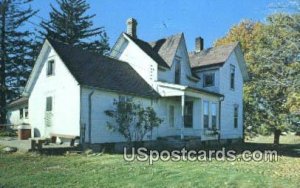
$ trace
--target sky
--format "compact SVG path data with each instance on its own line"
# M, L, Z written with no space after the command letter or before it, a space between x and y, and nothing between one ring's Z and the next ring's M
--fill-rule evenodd
M178 33L183 32L186 40L189 52L194 49L194 42L196 37L201 36L204 40L204 44L205 48L211 47L216 40L226 35L230 28L234 25L245 19L249 19L255 21L265 21L266 16L275 10L270 8L270 5L278 2L278 0L188 0L87 0L91 7L87 14L97 14L93 19L94 27L104 27L109 37L109 41L111 46L115 43L120 33L126 31L126 20L131 17L135 18L138 22L137 31L138 38L147 41L153 41ZM32 27L37 27L32 23L39 24L42 19L49 20L50 3L56 6L56 0L34 0L31 4L32 8L36 10L40 10L37 15L31 19L31 23Z

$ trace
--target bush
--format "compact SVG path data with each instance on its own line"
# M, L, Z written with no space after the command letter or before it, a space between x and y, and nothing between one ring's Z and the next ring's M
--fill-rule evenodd
M0 130L0 137L13 137L17 136L17 135L16 131L15 131L11 129L9 130Z

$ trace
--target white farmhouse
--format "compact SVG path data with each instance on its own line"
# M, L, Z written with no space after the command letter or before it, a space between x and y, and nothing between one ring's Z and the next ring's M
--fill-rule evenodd
M146 140L155 140L161 137L176 137L180 138L195 137L204 140L229 139L240 139L243 135L243 82L249 79L240 45L236 43L230 45L207 49L203 49L203 39L197 37L195 51L188 53L183 32L178 34L152 42L147 42L138 38L136 34L137 21L131 18L127 22L127 33L122 33L113 47L109 58L93 54L78 48L70 46L51 40L46 40L39 55L25 89L24 94L29 97L29 122L32 128L32 135L39 137L49 137L53 135L60 137L70 137L80 136L81 142L90 144L122 142L126 140L119 134L115 132L110 132L107 128L107 122L111 119L103 111L113 109L113 100L125 96L131 96L145 106L152 106L160 118L164 120L160 126L146 136ZM219 136L212 135L213 130L218 130Z

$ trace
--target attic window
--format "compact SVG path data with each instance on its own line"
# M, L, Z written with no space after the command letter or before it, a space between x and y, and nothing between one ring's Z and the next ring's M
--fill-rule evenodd
M47 66L47 76L49 76L54 75L54 60L49 60Z
M181 60L177 59L175 61L175 84L180 84L180 80L181 70L181 66L180 61Z
M206 87L210 87L215 85L215 74L213 73L205 73L204 76L203 83L204 81L203 86Z
M235 88L235 66L234 65L230 65L230 88L233 89Z

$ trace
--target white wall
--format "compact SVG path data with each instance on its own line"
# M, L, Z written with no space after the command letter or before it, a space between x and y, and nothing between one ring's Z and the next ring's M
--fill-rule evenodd
M231 55L220 70L220 77L221 75L220 84L220 93L224 93L225 97L224 101L222 102L221 123L222 134L222 138L237 138L242 137L243 133L243 78L237 60L235 53L232 53ZM235 65L235 88L233 91L230 87L230 65ZM238 106L239 113L238 124L238 128L234 128L234 106L236 103L239 107Z
M39 129L40 136L44 137L45 136L47 137L51 133L76 136L79 135L80 126L79 121L80 111L79 106L80 108L80 88L78 84L64 64L52 48L46 55L46 58L43 58L42 67L37 80L30 95L29 100L29 117L31 126L35 129ZM46 99L49 95L53 97L53 122L51 127L45 127L45 121ZM52 60L53 58L55 61L55 72L53 76L46 76L47 64L48 60Z
M118 59L128 62L134 69L146 82L152 86L157 79L157 72L158 66L156 62L151 58L135 44L132 42L128 42L125 47L123 46L121 50L122 50L121 55L120 53Z
M80 120L82 127L85 127L85 142L88 142L89 138L89 95L94 91L93 95L91 95L91 128L91 143L102 143L117 142L121 142L125 141L123 136L116 132L111 132L107 127L107 122L113 122L113 120L104 113L107 110L113 110L113 105L114 99L118 100L120 95L114 92L105 91L101 90L95 90L83 87L81 91L81 118ZM142 103L140 104L147 106L151 106L151 100L146 98L134 97L134 101ZM157 131L155 129L153 132L153 137L155 140ZM121 96L127 96L122 94L121 94Z
M14 108L9 109L7 112L7 122L8 124L17 125L23 124L23 123L27 124L29 123L29 119L27 116L27 118L25 117L24 108L28 106L26 105L22 105ZM20 108L23 108L23 118L20 118Z

